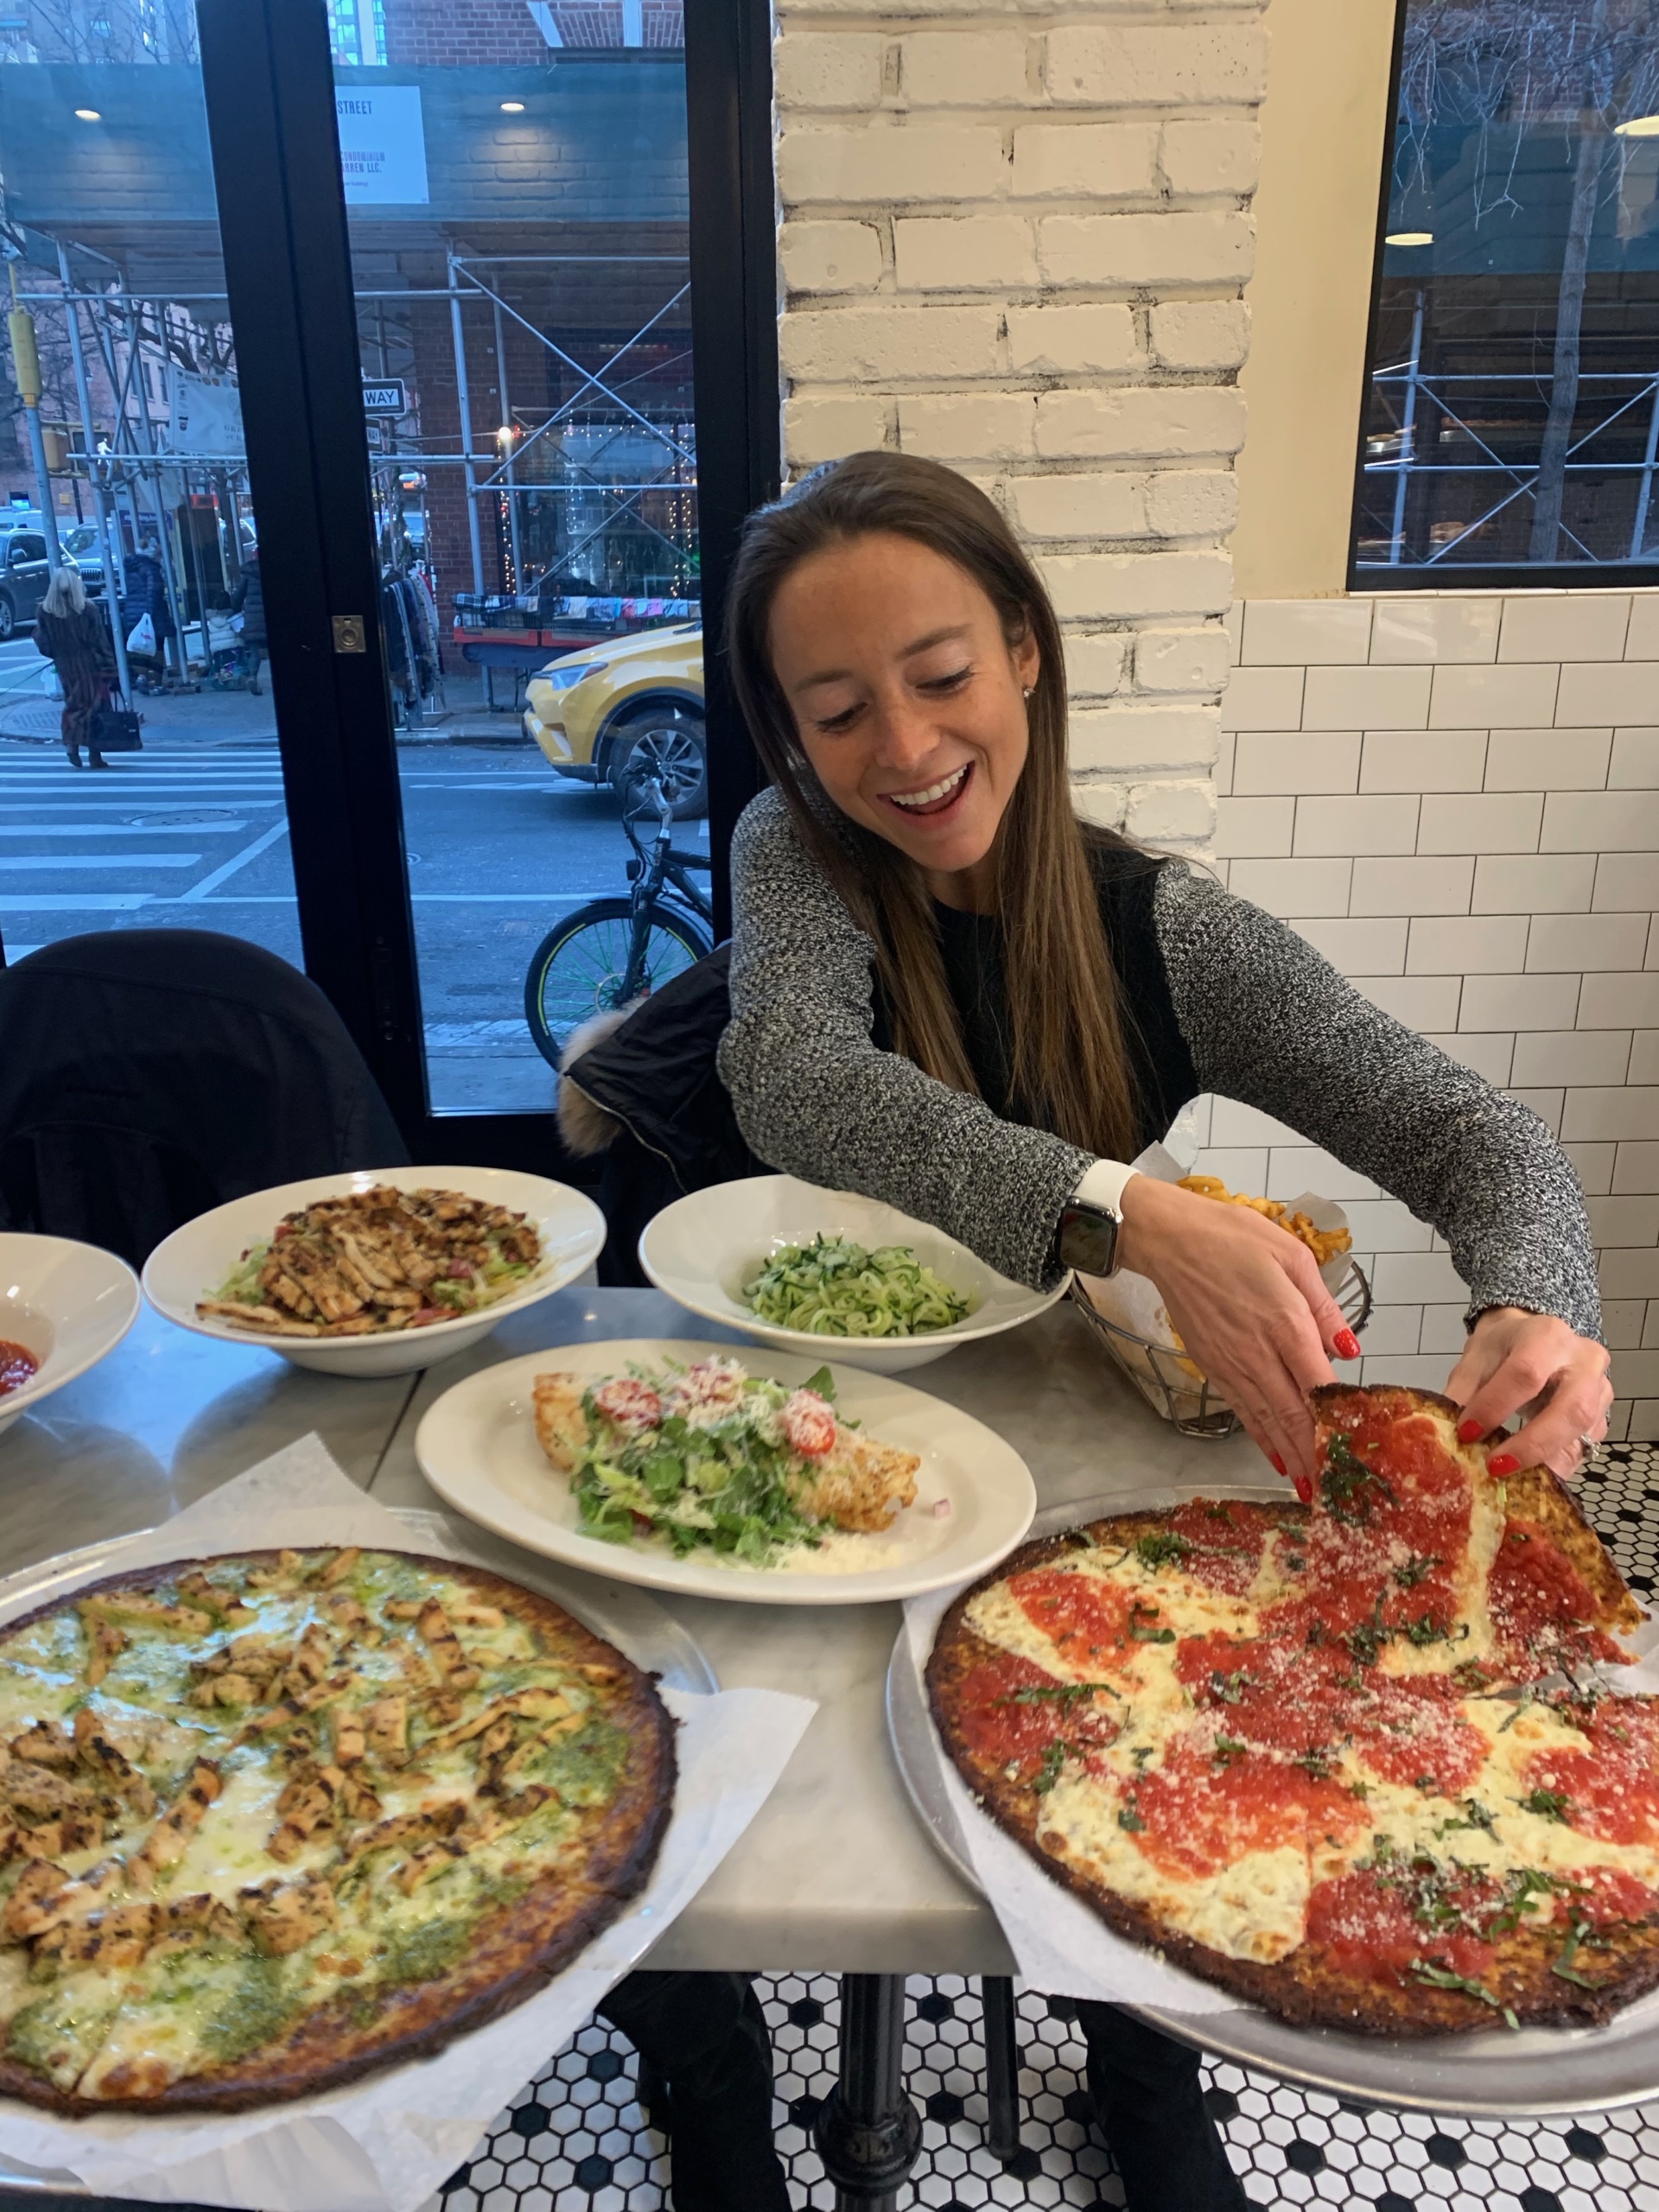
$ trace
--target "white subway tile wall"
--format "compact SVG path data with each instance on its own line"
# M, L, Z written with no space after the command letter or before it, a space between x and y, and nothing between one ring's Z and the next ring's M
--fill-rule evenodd
M855 448L886 446L949 461L984 486L1036 551L1064 623L1075 721L1072 769L1084 814L1168 847L1207 850L1215 834L1214 770L1232 589L1227 542L1237 513L1234 460L1245 432L1237 372L1246 355L1258 108L1265 86L1264 0L1213 0L1207 23L1164 0L1023 0L1015 22L998 0L911 0L887 13L877 0L779 0L776 62L786 460L793 474ZM1306 651L1262 654L1244 727L1300 730ZM1426 723L1429 671L1408 666L1375 671L1402 707L1384 720ZM1248 849L1268 856L1299 849L1271 841ZM1497 617L1483 658L1495 660Z
M1614 1437L1659 1438L1659 593L1452 594L1239 605L1224 623L1238 664L1223 704L1215 855L1230 887L1287 920L1371 998L1532 1108L1561 1136L1588 1195L1614 1368ZM1278 1197L1315 1189L1344 1202L1376 1297L1362 1371L1365 1380L1443 1384L1462 1337L1463 1288L1440 1241L1404 1208L1267 1117L1219 1098L1211 1103L1203 1170Z

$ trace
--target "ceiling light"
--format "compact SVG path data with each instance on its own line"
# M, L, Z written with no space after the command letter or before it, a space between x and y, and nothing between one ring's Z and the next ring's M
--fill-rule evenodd
M75 116L79 119L89 122L102 120L100 111L87 107L80 107L74 111Z
M1633 118L1616 127L1615 135L1640 138L1659 136L1659 112Z
M524 113L525 110L525 103L520 100L508 99L500 103L501 112L512 114Z
M1418 247L1433 244L1433 232L1423 231L1404 231L1387 234L1385 243L1389 245L1402 247Z

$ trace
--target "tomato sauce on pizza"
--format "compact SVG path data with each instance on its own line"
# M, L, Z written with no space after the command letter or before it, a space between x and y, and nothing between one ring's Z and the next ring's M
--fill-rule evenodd
M1542 1470L1495 1480L1482 1450L1459 1443L1455 1405L1414 1389L1332 1387L1313 1394L1321 1473L1309 1504L1215 1497L1111 1517L1026 1548L955 1602L942 1624L927 1670L931 1707L947 1748L986 1810L1114 1928L1290 2019L1382 2033L1439 2033L1513 2024L1598 2022L1659 1980L1659 1700L1615 1694L1581 1670L1626 1655L1618 1640L1643 1617L1570 1497Z

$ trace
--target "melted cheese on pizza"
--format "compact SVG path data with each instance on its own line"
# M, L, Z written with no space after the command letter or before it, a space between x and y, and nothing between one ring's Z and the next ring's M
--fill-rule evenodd
M560 1657L531 1624L476 1599L465 1576L393 1554L347 1550L158 1573L148 1589L92 1594L0 1640L0 2055L84 2099L156 2095L172 2082L243 2060L347 1990L359 2000L442 1974L461 1956L480 1922L552 1870L618 1786L627 1739L605 1710L619 1670Z
M1197 1500L1116 1544L1109 1523L972 1594L962 1625L988 1648L955 1692L957 1756L1032 1793L1037 1849L1077 1876L1226 1958L1273 1964L1312 1942L1350 1973L1460 1991L1502 2010L1479 1980L1506 1931L1549 1927L1561 1937L1559 1972L1592 1989L1599 1930L1659 1919L1659 1703L1603 1696L1554 1675L1540 1687L1528 1656L1589 1660L1616 1655L1599 1624L1607 1612L1541 1525L1513 1526L1481 1456L1457 1445L1452 1409L1394 1389L1325 1393L1322 1483L1312 1510Z

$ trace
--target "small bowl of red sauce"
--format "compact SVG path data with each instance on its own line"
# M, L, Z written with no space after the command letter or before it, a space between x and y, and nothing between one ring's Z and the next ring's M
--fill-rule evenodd
M137 1317L141 1298L136 1275L124 1261L96 1247L67 1239L16 1232L0 1232L0 1433L50 1394L88 1370L118 1344Z
M24 1344L12 1340L0 1338L0 1399L23 1388L33 1380L40 1370L40 1357Z

